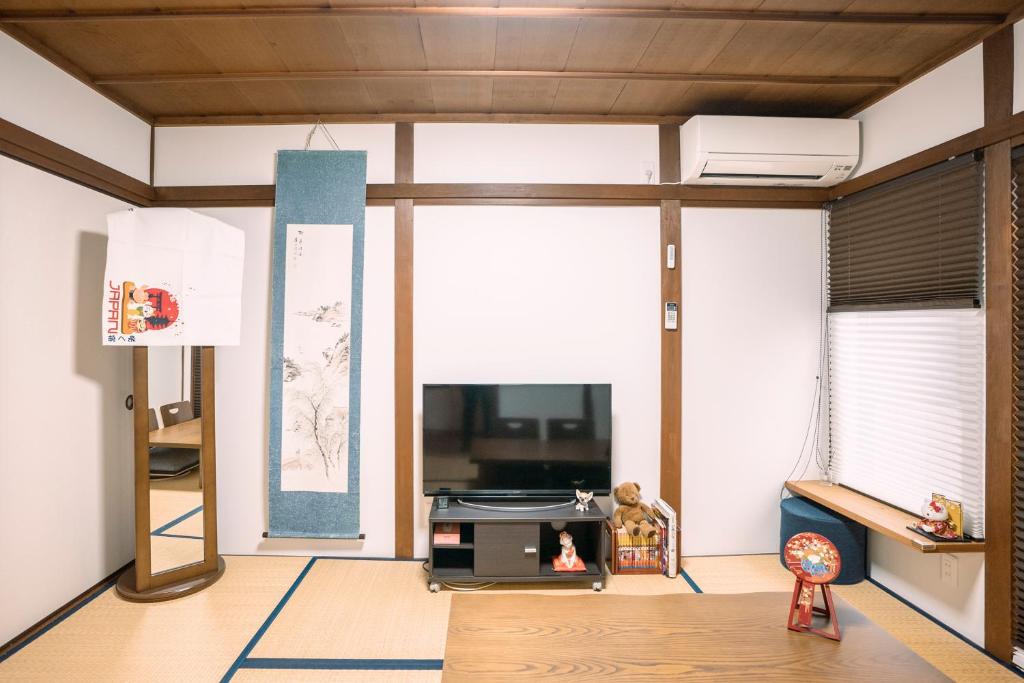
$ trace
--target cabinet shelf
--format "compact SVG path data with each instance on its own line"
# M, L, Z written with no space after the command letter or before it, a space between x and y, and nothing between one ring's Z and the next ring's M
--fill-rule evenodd
M602 576L597 562L586 561L584 566L588 569L584 572L557 572L548 564L542 565L538 575L513 577L503 576L478 576L474 574L471 568L454 568L434 567L433 576L441 580L454 580L472 582L519 582L581 581L585 580L590 581Z
M594 503L587 511L578 511L571 507L540 511L531 509L517 510L514 505L500 510L485 510L469 508L455 502L445 509L438 509L435 502L429 517L432 531L439 524L459 524L461 543L430 544L428 587L433 591L438 591L442 582L490 583L589 582L596 591L604 587L605 561L605 513ZM579 557L584 563L585 571L573 572L554 571L551 560L560 552L559 533L563 529L572 535Z

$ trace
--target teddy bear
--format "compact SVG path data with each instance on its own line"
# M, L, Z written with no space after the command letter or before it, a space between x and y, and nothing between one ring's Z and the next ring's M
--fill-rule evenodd
M656 528L649 520L653 520L653 513L650 507L640 500L640 485L635 482L626 482L616 487L613 492L614 499L618 504L613 516L613 522L616 528L625 527L629 534L651 537L656 533Z

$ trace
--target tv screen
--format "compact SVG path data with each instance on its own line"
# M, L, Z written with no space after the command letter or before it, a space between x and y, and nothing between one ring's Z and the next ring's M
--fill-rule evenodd
M423 474L425 495L477 495L510 496L574 495L576 488L607 495L611 488L611 384L429 384L423 388Z

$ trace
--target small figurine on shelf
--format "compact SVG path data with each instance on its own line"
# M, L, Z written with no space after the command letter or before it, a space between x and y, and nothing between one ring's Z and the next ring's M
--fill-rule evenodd
M593 492L586 492L576 489L576 494L577 502L574 508L578 511L585 512L589 510L589 504L593 497Z
M930 535L949 540L963 540L962 523L962 508L959 502L949 500L938 494L933 494L931 500L927 501L922 509L923 518L915 524L915 529Z
M577 556L572 536L568 532L562 531L559 535L559 542L562 549L560 555L556 556L552 559L552 564L554 571L563 572L571 572L586 571L585 563Z

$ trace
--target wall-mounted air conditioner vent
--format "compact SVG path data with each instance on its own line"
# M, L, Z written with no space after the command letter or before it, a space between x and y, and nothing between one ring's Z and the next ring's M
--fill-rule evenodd
M859 122L851 119L820 119L714 116L694 116L684 124L681 131L682 181L686 184L816 186L822 187L834 185L848 177L859 161Z

